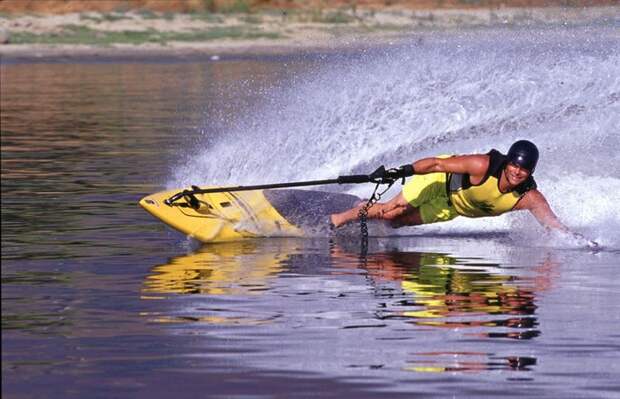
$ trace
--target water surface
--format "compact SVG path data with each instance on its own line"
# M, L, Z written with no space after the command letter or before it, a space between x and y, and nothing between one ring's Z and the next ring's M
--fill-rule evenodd
M396 397L616 397L620 391L618 217L611 196L619 190L617 155L618 137L620 60L609 44L618 43L614 29L589 27L579 32L487 32L423 37L401 47L358 54L170 63L5 63L0 66L2 91L2 391L9 397L169 397L173 395L219 397L376 397L387 394ZM321 178L372 170L379 163L395 165L429 154L505 149L515 137L532 137L544 152L536 179L560 216L569 226L599 241L605 248L595 254L541 231L526 214L481 221L463 220L371 239L367 258L361 258L356 226L338 237L272 238L203 247L166 228L136 205L140 197L167 187L209 183L232 184ZM368 196L372 187L325 187ZM594 153L599 161L589 168Z

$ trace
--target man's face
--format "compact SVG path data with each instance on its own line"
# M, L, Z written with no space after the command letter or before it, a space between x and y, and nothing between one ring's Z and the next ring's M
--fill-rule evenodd
M522 183L529 177L530 173L528 170L521 167L513 163L508 163L506 167L505 174L508 181L511 186L516 186Z

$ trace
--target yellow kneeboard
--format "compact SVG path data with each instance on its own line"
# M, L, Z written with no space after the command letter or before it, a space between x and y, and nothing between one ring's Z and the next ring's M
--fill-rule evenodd
M203 242L225 242L260 236L303 236L302 230L288 222L269 202L265 197L262 190L251 191L198 194L194 196L198 201L199 207L192 207L187 199L183 198L168 206L164 201L182 190L171 190L149 195L138 202L143 208L154 216L175 229L191 237Z
M292 237L300 237L305 235L304 228L312 229L323 225L326 229L329 214L343 211L353 207L360 199L355 196L347 194L295 189L275 190L232 191L193 195L197 202L188 197L181 197L169 205L165 201L181 191L179 189L161 192L144 197L139 203L147 212L177 230L204 243L237 241L248 238L281 236Z

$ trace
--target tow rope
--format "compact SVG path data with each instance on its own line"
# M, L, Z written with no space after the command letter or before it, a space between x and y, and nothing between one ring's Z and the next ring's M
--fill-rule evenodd
M183 190L173 195L163 202L169 206L174 206L176 201L183 198L188 206L197 209L200 207L200 202L195 196L201 194L268 189L335 184L346 184L375 183L376 185L372 195L365 205L359 211L358 216L360 221L361 239L361 253L364 258L368 250L368 231L367 222L368 210L398 181L402 179L402 184L405 184L405 178L414 174L413 169L411 165L404 165L399 168L394 168L386 170L383 165L368 175L351 175L339 176L334 179L330 179L256 185L227 187L221 187L201 188L197 186L191 186L191 190ZM387 185L386 189L379 193L377 191L381 185Z

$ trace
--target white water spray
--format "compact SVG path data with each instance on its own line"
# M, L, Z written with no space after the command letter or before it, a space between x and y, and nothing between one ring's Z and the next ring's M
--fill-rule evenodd
M369 51L362 56L328 62L319 69L302 73L290 87L277 87L266 93L263 104L229 130L223 132L198 156L179 169L174 185L203 184L242 184L327 178L343 174L371 172L377 165L397 166L428 155L482 152L495 148L505 152L513 141L523 138L534 141L541 149L541 159L535 176L539 186L560 218L568 225L609 246L620 246L620 213L617 208L620 185L620 37L617 27L576 27L571 30L502 30L420 35L407 44L381 51ZM449 223L426 226L415 231L493 232L517 228L536 234L540 231L528 214L512 214L481 220L460 218ZM355 194L368 196L373 188L365 185L345 187ZM344 188L324 187L330 191Z

